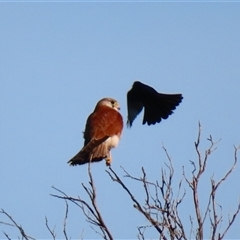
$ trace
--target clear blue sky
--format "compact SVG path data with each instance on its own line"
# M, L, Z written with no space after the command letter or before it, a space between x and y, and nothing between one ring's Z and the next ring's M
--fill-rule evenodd
M17 222L21 224L28 234L37 238L50 238L44 219L47 215L50 227L56 226L57 238L63 237L62 224L65 211L65 202L51 197L49 193L57 193L50 189L52 185L73 196L87 197L80 183L88 183L87 166L69 167L66 162L83 146L82 134L87 116L91 113L97 101L104 97L113 97L120 102L122 114L126 122L127 113L126 104L126 95L134 80L139 80L152 86L161 92L183 94L184 100L169 119L151 127L141 125L142 115L135 120L132 130L125 128L118 148L112 151L113 159L112 168L122 176L121 166L137 177L141 175L141 166L145 167L149 180L159 179L161 168L167 160L162 147L163 142L168 150L174 164L176 175L174 181L175 187L181 177L182 165L186 166L189 176L191 172L190 160L197 160L193 145L198 133L198 121L202 122L203 134L202 151L208 146L207 137L211 134L214 140L222 139L208 164L209 168L201 185L202 209L204 209L204 199L212 174L218 180L233 161L233 144L240 145L240 66L240 3L75 3L1 3L0 5L0 109L1 113L0 126L0 156L1 160L0 175L0 207L12 215ZM115 238L136 238L137 231L136 226L148 224L146 220L133 208L130 200L123 190L107 176L105 162L91 165L98 193L98 205L112 233ZM239 165L220 190L217 202L222 205L225 216L234 211L239 199ZM84 228L84 238L100 238L91 229L80 211L70 203L68 229L69 236L78 238ZM189 230L189 216L192 212L190 200L191 195L186 184L187 194L186 199L182 206L186 226ZM124 179L136 197L142 199L141 186L128 180ZM227 237L239 238L239 216ZM13 238L19 236L16 230L0 224L0 231L4 230ZM147 234L148 239L156 237L154 230L150 230ZM0 221L7 220L0 214Z

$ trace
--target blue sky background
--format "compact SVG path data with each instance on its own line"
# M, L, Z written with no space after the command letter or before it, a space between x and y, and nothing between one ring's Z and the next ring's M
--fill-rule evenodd
M141 176L141 166L145 168L149 181L159 179L161 169L167 161L162 145L166 147L172 159L175 169L174 188L182 177L183 164L189 177L191 173L191 165L188 160L197 160L194 145L198 131L198 121L201 121L203 130L201 147L203 151L208 146L207 137L211 134L214 140L221 140L208 165L208 169L200 184L201 209L204 209L212 175L217 181L231 165L233 161L233 144L240 145L240 66L240 3L132 3L2 3L0 5L0 107L1 111L0 128L1 133L0 144L1 165L0 170L0 206L19 222L29 235L38 238L51 238L45 226L45 216L49 217L49 225L55 228L58 239L63 237L62 228L65 206L64 201L51 197L49 193L56 193L51 186L59 188L72 196L79 196L88 199L80 183L88 183L87 166L69 167L66 162L79 151L83 144L82 134L87 116L92 112L97 101L104 97L113 97L121 103L121 112L126 122L127 113L126 94L136 79L152 86L160 92L183 94L184 100L169 119L151 127L141 125L142 113L136 120L131 130L125 128L118 148L113 150L113 169L123 177L121 166L135 176ZM108 226L115 238L136 238L137 232L136 226L149 224L132 206L130 199L118 185L110 180L106 172L105 162L92 165L92 170L98 192L98 205ZM233 213L239 201L239 165L224 184L217 195L218 202L223 208L224 221L222 225L223 230L229 213ZM84 238L100 238L89 226L82 214L75 205L70 204L67 229L70 236L77 239L83 231ZM181 210L186 229L190 229L189 215L194 213L192 207L191 194L186 184L187 195ZM142 187L136 183L124 178L124 180L136 197L143 200ZM227 238L239 238L240 217L228 233ZM17 231L10 227L0 225L0 229L5 231L13 238L19 235ZM157 237L154 229L145 232L148 239ZM209 238L210 225L206 225L205 238ZM0 221L8 221L1 214Z

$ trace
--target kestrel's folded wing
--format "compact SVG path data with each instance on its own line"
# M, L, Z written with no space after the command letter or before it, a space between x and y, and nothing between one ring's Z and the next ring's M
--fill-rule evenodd
M141 111L144 106L144 115L142 124L146 123L149 125L159 122L163 119L167 119L169 115L172 114L174 109L179 105L183 98L181 94L165 94L159 93L153 88L138 81L133 83L132 89L128 92L127 96L128 112L128 116L127 125L131 128L133 122L136 117Z
M88 117L84 134L85 141L84 146L87 145L90 140L94 138L97 139L101 139L105 137L106 136L110 137L114 135L119 135L120 137L123 127L123 122L121 114L117 111L108 107L104 106L100 106Z

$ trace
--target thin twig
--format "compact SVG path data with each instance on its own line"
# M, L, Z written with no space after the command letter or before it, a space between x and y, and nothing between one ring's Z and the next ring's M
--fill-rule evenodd
M6 237L8 240L12 240L11 239L8 235L8 234L3 231L3 233Z
M48 220L46 216L45 218L45 224L53 239L54 240L56 239L55 227L54 226L53 230L49 227L48 222Z
M66 208L64 220L63 227L63 232L66 240L68 240L68 238L66 228L67 223L68 211L68 204L66 200L65 199Z
M14 226L15 227L18 229L23 239L27 240L30 239L35 239L35 238L28 236L25 232L23 228L19 225L17 223L7 212L2 209L1 209L0 213L1 213L7 216L8 218L9 219L10 219Z

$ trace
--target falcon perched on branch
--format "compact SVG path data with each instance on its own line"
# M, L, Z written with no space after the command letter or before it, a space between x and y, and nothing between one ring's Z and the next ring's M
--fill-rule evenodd
M67 162L71 165L81 165L90 162L97 162L106 159L106 165L109 166L112 160L111 155L111 149L117 146L123 129L123 120L121 115L119 112L120 108L118 102L111 98L102 98L97 104L93 112L89 116L87 120L84 135L84 146L72 159ZM172 114L174 109L179 105L183 98L181 94L167 94L159 93L153 88L138 81L135 81L131 89L127 94L127 101L128 113L127 126L131 127L133 122L137 116L142 110L144 107L144 115L142 124L146 123L149 125L159 123L162 119L166 119Z
M111 157L111 148L117 147L122 132L123 126L123 120L121 114L119 113L120 107L118 103L115 99L109 98L102 98L97 104L93 112L89 116L87 120L84 135L84 147L70 160L67 162L71 165L81 165L90 162L97 162L106 159L106 165L109 166L112 160Z

